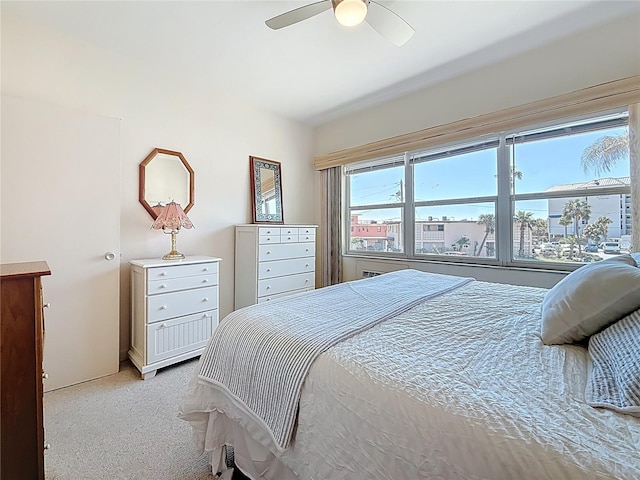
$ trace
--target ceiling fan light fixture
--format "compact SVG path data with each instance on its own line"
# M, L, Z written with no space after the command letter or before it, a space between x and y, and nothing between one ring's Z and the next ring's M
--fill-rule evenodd
M349 27L358 25L364 20L367 14L367 1L363 0L332 0L335 16L337 20L341 25Z

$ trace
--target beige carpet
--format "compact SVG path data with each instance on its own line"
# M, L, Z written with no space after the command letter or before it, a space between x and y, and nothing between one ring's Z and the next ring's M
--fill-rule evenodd
M121 364L119 374L46 393L44 397L45 439L52 446L45 454L46 480L166 480L214 480L206 456L198 454L191 438L190 425L177 418L178 406L189 380L197 367L197 359L160 370L154 378L142 381L137 371L127 362Z

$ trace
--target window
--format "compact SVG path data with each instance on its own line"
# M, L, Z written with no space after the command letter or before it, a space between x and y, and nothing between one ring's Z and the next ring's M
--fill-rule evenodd
M487 247L487 240L494 241L497 194L497 147L499 143L497 138L449 149L423 152L411 155L409 164L413 167L414 195L415 255L446 255L484 257L495 258L495 249Z
M516 134L507 139L510 149L513 194L514 214L513 256L516 260L555 262L588 262L606 258L600 251L584 247L597 245L609 238L630 234L630 223L624 222L626 215L625 202L630 190L630 167L628 151L627 115L614 115L585 122L573 122L547 129ZM606 170L597 162L588 161L588 152L603 147L612 150L625 143L626 152Z
M351 221L351 228L356 227L357 231L350 234L347 240L348 250L355 251L367 251L400 253L404 252L403 224L405 208L405 176L404 155L357 164L353 169L347 168L346 173L349 179L347 183L348 191L347 197L349 201L349 217ZM377 227L370 229L369 225Z
M347 244L347 251L368 251L383 255L507 265L542 265L549 267L596 261L609 256L596 247L605 240L631 234L630 166L628 148L627 110L518 132L506 132L436 149L408 152L403 155L351 164L345 167L348 209L351 222ZM601 147L618 150L609 165L603 166L598 152ZM355 234L353 226L377 225L376 231Z

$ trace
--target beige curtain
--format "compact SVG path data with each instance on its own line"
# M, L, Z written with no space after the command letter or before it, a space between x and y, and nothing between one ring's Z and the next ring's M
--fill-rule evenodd
M322 218L321 222L322 242L322 248L321 257L322 263L322 283L324 287L342 282L341 241L341 214L342 180L341 167L338 166L322 170Z
M632 251L636 252L640 252L640 102L629 106L629 142L631 195L632 233Z

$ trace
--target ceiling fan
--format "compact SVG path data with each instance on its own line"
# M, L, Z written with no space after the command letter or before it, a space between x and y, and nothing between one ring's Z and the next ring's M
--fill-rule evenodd
M397 14L383 5L373 0L322 0L289 11L274 17L265 22L268 27L275 30L294 24L312 17L332 8L337 21L341 24L348 27L358 25L364 20L379 34L397 46L403 45L411 38L415 31L408 23Z

